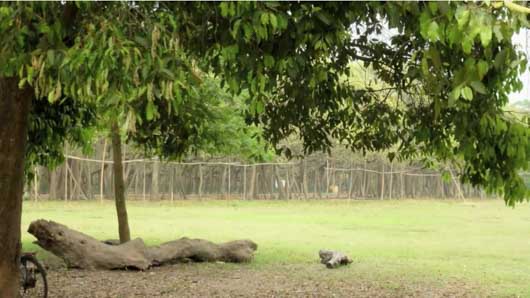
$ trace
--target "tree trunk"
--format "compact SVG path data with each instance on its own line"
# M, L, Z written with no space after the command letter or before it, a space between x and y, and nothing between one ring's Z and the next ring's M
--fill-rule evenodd
M130 240L130 232L129 228L125 197L125 186L123 178L122 151L121 153L121 141L119 129L117 122L113 121L111 125L111 132L113 156L114 164L113 162L114 178L115 201L118 219L120 243L124 243Z
M33 92L30 88L18 89L18 79L0 77L0 117L1 121L0 130L0 256L0 297L17 297L19 293L19 258L21 246L20 240L21 224L22 200L24 181L24 168L28 121L28 117L33 96Z
M51 252L65 261L68 267L84 269L135 269L144 270L154 266L181 261L209 262L218 261L239 263L251 261L253 254L257 247L255 243L249 240L239 240L218 244L199 239L182 238L153 247L147 247L142 239L138 238L120 245L110 245L113 241L102 242L87 235L52 221L38 220L31 223L28 231L38 239L37 244L43 248Z

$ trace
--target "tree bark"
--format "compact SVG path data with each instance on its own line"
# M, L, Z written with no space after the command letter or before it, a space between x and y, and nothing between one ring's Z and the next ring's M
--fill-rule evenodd
M113 156L114 164L113 162L114 178L115 201L118 220L120 242L124 243L130 240L130 232L127 213L125 195L125 184L123 178L122 152L121 149L121 140L119 128L117 122L113 121L111 125L111 132Z
M33 92L30 88L18 89L18 78L8 78L0 77L0 117L1 121L0 128L0 254L0 297L17 297L19 293L19 258L21 246L20 240L21 224L22 200L24 181L24 168L28 121Z
M220 261L237 263L252 261L254 252L257 248L256 244L249 240L239 240L218 244L199 239L182 238L156 246L147 247L142 239L138 238L120 245L109 245L112 241L102 242L85 234L71 229L61 224L41 219L31 223L28 232L32 234L39 240L35 243L63 259L69 268L92 269L134 269L145 270L152 266L157 266L169 263L186 261L207 262Z

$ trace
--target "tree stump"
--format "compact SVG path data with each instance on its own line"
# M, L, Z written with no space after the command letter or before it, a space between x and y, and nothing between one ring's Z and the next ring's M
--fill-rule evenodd
M201 239L195 239L183 238L151 247L146 246L142 239L138 238L119 245L107 244L85 234L71 229L64 225L52 221L42 220L31 222L28 232L37 238L36 244L46 250L63 259L69 268L90 269L132 269L145 270L152 266L156 266L188 260L199 262L213 262L217 261L238 263L251 261L258 245L250 240L240 240L217 244Z
M332 268L336 268L342 265L347 265L353 262L352 261L348 256L347 256L341 252L335 251L325 250L321 250L320 249L319 254L321 261L321 263L326 265L326 267L332 269Z

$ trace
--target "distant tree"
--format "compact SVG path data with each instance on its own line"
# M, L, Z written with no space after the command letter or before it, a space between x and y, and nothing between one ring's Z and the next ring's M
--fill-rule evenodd
M332 137L357 151L377 151L397 147L400 158L427 154L441 160L457 159L462 161L462 180L503 194L507 203L513 205L529 195L518 172L527 168L530 154L530 128L505 116L502 108L507 104L509 92L522 89L518 74L526 68L525 56L512 45L511 36L522 26L527 26L526 9L508 1L504 3L432 2L298 3L294 2L152 3L4 3L0 5L0 102L0 190L0 296L16 296L18 284L17 257L20 251L21 202L29 115L33 104L41 99L52 103L66 97L75 101L131 108L133 118L150 122L161 116L154 108L165 104L168 111L177 107L182 99L193 94L200 83L194 73L196 67L219 75L234 93L249 90L248 112L254 122L263 124L266 138L274 144L293 134L300 135L306 152L330 149ZM396 105L380 98L381 90L353 86L343 81L352 61L361 61L373 68L378 78L392 88L398 100ZM384 40L376 37L384 28L383 23L396 33ZM60 123L67 113L54 115Z

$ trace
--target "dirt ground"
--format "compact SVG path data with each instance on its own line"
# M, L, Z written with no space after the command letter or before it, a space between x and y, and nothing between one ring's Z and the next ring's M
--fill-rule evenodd
M370 281L354 279L348 274L342 274L336 270L331 271L320 264L296 265L274 265L259 268L249 265L205 264L176 264L155 268L145 272L133 271L102 271L68 270L61 268L50 268L48 275L50 290L50 297L73 297L77 298L90 297L283 297L478 297L489 296L483 290L456 281L439 283L432 285L395 281ZM349 267L337 270L350 270Z

